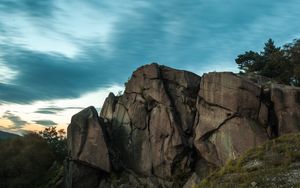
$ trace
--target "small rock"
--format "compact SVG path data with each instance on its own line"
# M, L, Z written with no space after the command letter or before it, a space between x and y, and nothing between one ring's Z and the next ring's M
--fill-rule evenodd
M251 181L251 187L255 187L257 184L257 183L253 181L252 183Z
M130 174L129 177L129 182L134 185L138 185L141 183L139 181L134 175Z

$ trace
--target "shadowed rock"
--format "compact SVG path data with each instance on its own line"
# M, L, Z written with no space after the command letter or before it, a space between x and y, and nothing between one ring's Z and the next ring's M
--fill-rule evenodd
M72 117L71 123L68 127L67 133L68 135L68 149L69 155L73 161L77 161L102 170L106 172L110 172L111 170L110 162L104 129L99 120L96 109L93 107L88 107Z
M285 85L273 84L271 88L271 100L273 101L274 107L274 111L277 119L273 120L274 121L278 121L278 132L281 136L283 134L299 132L300 130L300 88L298 87L287 86Z
M107 121L111 121L113 117L113 113L115 110L115 105L117 101L117 97L112 93L110 92L108 96L104 102L104 103L101 110L100 117Z

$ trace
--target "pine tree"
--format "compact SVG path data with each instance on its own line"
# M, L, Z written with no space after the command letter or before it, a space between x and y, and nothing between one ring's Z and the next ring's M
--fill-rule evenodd
M288 56L293 57L296 55L287 55L295 45L290 45L288 50L283 50L279 47L276 47L275 42L270 38L265 44L263 51L259 53L251 51L247 52L244 54L238 55L237 59L235 60L241 70L247 73L249 72L253 72L257 74L272 78L276 80L281 83L290 84L292 79L292 75L299 75L300 79L300 61L299 63L298 70L295 65L293 70L291 62Z

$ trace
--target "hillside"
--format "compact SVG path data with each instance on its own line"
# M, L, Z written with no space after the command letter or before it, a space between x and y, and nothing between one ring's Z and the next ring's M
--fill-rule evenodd
M14 138L19 136L20 135L15 134L2 131L0 131L0 140L3 139Z
M300 134L288 134L267 142L267 143L259 147L250 150L237 159L229 161L226 165L203 180L199 184L198 188L215 188L220 187L224 188L243 187L266 187L270 188L291 187L300 187Z

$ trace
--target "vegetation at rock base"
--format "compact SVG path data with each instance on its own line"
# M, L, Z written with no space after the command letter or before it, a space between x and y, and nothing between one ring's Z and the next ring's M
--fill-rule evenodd
M271 140L259 147L251 149L237 159L229 161L225 166L209 175L209 176L200 182L197 188L215 188L220 187L224 188L241 187L270 187L268 188L277 187L300 187L300 134L288 134L273 140Z
M235 60L238 65L239 69L241 69L241 73L253 73L267 77L271 78L281 83L291 85L300 86L300 39L296 39L291 43L286 44L281 47L277 47L272 39L269 39L265 44L263 51L259 52L247 51L243 54L238 55Z
M55 158L58 162L62 163L65 158L67 154L67 141L65 137L66 133L65 133L64 129L56 130L56 128L54 125L53 127L49 127L44 129L44 130L39 132L39 135L47 142L55 156Z
M31 133L11 139L0 141L0 188L30 187L33 188L37 187L44 188L57 187L62 179L63 175L63 168L61 159L65 157L65 153L60 153L62 148L66 148L65 143L65 138L62 136L63 132L57 132L55 127L47 128L43 131L44 134L40 135L36 133Z

